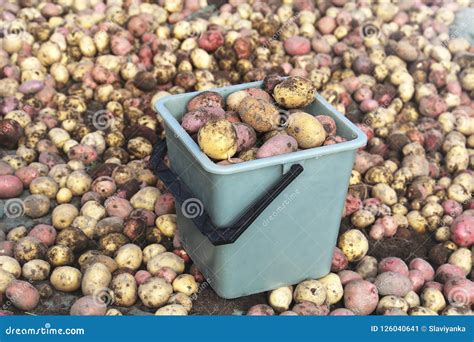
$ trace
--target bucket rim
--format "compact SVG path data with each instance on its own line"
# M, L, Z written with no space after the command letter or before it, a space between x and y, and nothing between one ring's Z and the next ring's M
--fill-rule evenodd
M236 91L254 87L261 87L263 81L257 81L224 87L186 93L165 96L156 101L154 106L157 114L161 116L167 128L173 132L175 139L179 139L204 170L210 173L221 175L231 174L254 170L271 166L287 164L309 159L318 158L324 156L357 149L364 146L367 142L367 137L360 128L359 128L327 102L318 92L314 98L328 110L352 132L353 139L340 143L312 148L289 153L265 158L247 161L230 165L218 165L200 150L198 145L184 129L176 118L171 113L167 106L170 101L182 101L187 102L193 97L203 92L212 91L221 94L225 91ZM166 138L167 144L170 144L170 139Z

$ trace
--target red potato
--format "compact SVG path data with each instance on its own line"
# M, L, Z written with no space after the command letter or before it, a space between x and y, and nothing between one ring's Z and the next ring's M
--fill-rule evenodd
M454 242L458 245L462 247L468 247L474 244L474 216L464 214L457 217L454 221L451 226L451 237Z
M380 273L386 272L390 271L402 274L403 275L408 276L409 272L408 267L405 262L401 259L396 257L388 257L383 259L382 259L378 265L379 274Z
M271 138L266 141L258 150L256 154L257 159L269 157L288 153L296 151L298 146L296 140L292 137L286 134L277 134Z
M344 208L343 217L347 217L362 208L362 201L357 197L350 193L348 193L346 197L345 205Z
M444 211L444 214L449 215L454 218L462 214L463 210L462 205L459 203L451 199L449 199L442 202L442 206Z
M124 219L129 216L133 209L132 205L130 203L127 199L121 198L115 196L107 199L104 204L105 204L105 208L109 216L115 216Z
M79 144L74 146L68 151L68 158L71 160L77 160L82 161L85 165L89 165L95 161L97 160L98 156L97 152L93 147L86 145Z
M451 264L444 264L440 266L439 266L435 274L435 280L441 283L446 283L449 279L457 277L465 278L465 274L463 270L459 267Z
M339 271L338 275L341 281L341 284L344 286L349 283L356 280L361 280L363 279L361 275L359 273L349 270L344 270L340 272Z
M423 289L430 288L432 288L437 290L442 291L443 287L443 284L440 283L435 281L429 281L425 283Z
M194 264L190 266L189 274L193 275L196 281L199 282L203 282L205 279L204 275L202 274L195 264Z
M0 176L11 175L12 175L16 172L15 171L9 164L5 162L0 160Z
M236 132L237 136L237 152L248 150L256 144L257 138L255 130L249 125L244 123L239 122L237 123L233 123L233 126Z
M140 285L146 281L147 279L152 277L152 276L148 271L142 270L136 271L135 278L137 285Z
M285 311L279 314L281 315L278 316L298 316L298 314L293 311L289 310L288 310L286 311Z
M244 90L247 93L251 96L255 98L259 98L268 101L272 101L272 99L270 95L265 91L259 88L249 88Z
M423 273L421 271L414 269L416 270L410 270L409 272L409 276L408 276L412 284L412 290L416 292L418 292L423 286L425 281Z
M294 56L303 55L308 54L311 50L311 44L310 40L304 37L298 36L293 36L293 37L286 39L283 44L286 51L289 55Z
M410 270L417 270L421 272L423 276L425 282L432 281L434 278L435 272L433 268L426 260L419 258L415 258L410 262L409 266Z
M325 303L321 304L322 305L317 305L314 303L306 301L296 304L292 309L297 315L308 316L327 316L329 313L329 305Z
M351 310L344 308L339 308L334 310L329 313L330 316L351 316L356 315Z
M200 128L204 126L208 121L213 120L225 119L225 111L220 107L214 106L216 107L202 107L195 110L187 113L183 116L181 126L190 134L194 134L198 132Z
M57 233L55 229L51 226L46 224L39 224L32 228L28 234L28 235L36 238L39 240L48 247L54 245L56 239Z
M14 241L1 241L0 244L0 256L13 256L13 251L15 243Z
M111 196L116 190L116 185L114 181L111 177L107 176L100 176L94 180L91 187L92 191L97 193L101 195L102 197L107 198Z
M19 178L23 184L25 188L29 187L30 183L36 178L40 176L40 174L38 170L34 168L29 166L26 166L19 169L15 172L15 176Z
M370 228L369 237L376 241L382 240L384 237L384 228L380 223L376 223Z
M425 96L420 99L419 106L419 110L422 115L429 117L433 117L435 118L445 111L447 111L448 107L446 103L443 98L437 95L428 95L430 96Z
M462 306L466 306L468 307L474 304L474 282L468 279L461 277L453 277L448 280L444 285L443 292L445 296L450 304L457 307Z
M188 102L187 107L188 112L194 111L203 107L217 107L224 108L225 102L222 96L215 92L210 91L206 91L199 94L192 99Z
M314 117L323 125L323 126L326 132L329 136L333 136L336 135L336 131L337 129L336 124L333 118L329 116L325 115L318 115Z
M23 191L23 185L22 181L18 177L11 175L3 175L5 176L0 176L0 199L7 199L16 197L20 196Z
M212 52L216 50L224 44L224 37L222 33L218 30L216 29L210 29L212 30L208 30L201 35L198 39L198 45L200 48L205 50L209 52Z
M65 162L58 154L54 153L47 152L43 152L39 154L38 160L39 162L46 165L51 169L54 166L58 164L65 164Z
M135 209L130 213L129 217L132 218L136 219L140 219L145 222L146 226L150 226L154 225L156 218L156 216L154 212L146 209Z
M163 193L157 200L155 204L155 213L158 217L159 216L167 214L171 214L175 213L175 207L174 196L170 193Z
M377 288L380 295L384 296L388 295L392 295L396 296L403 297L412 290L412 284L409 277L399 273L395 272L388 271L380 274L375 278L374 284Z
M21 310L29 311L34 309L38 305L40 297L38 290L32 285L28 282L19 280L13 280L7 288L6 292L6 296L12 303L16 307Z
M246 315L249 316L271 316L275 315L275 313L273 309L268 305L264 304L258 304L253 306L248 310Z
M160 268L156 274L156 276L165 279L168 283L172 283L173 281L177 276L177 274L172 268L168 267L165 266L165 267Z
M362 174L363 174L369 169L375 166L382 164L384 161L383 157L379 155L370 154L370 153L363 151L358 151L356 155L355 162L353 168L355 170Z
M95 296L89 295L80 298L72 305L70 311L70 315L87 316L102 316L106 314L107 308L106 304L99 298Z
M324 35L325 34L329 34L333 32L336 29L337 23L335 18L328 16L324 16L317 21L316 26L319 31Z
M348 265L348 261L347 258L341 250L337 247L335 247L333 253L332 261L331 266L331 272L337 273L346 269Z
M352 311L357 315L369 315L376 309L378 302L379 297L377 287L373 284L365 280L355 280L350 282L345 286L344 291L344 306L348 309Z

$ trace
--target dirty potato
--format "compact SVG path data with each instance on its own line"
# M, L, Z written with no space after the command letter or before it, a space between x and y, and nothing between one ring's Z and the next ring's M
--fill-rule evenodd
M232 124L226 120L211 120L204 125L198 132L198 142L201 149L206 155L213 159L220 160L228 159L236 153L238 145L237 134Z
M276 85L273 91L273 96L276 101L280 106L291 109L294 108L301 108L307 106L313 102L315 98L316 92L316 88L310 80L297 76L291 77Z

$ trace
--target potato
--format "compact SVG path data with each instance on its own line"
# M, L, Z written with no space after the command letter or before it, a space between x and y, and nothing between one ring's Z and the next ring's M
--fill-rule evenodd
M209 91L205 91L197 95L190 100L187 105L187 110L192 111L204 107L217 107L224 108L224 100L220 94L216 92Z
M363 279L360 274L350 270L343 270L338 273L338 275L340 279L343 286L344 286L348 283L354 280L361 280Z
M387 296L385 296L381 298L377 306L376 312L379 314L383 314L388 310L395 309L399 309L403 311L403 312L407 312L409 308L409 306L407 302L404 298L391 295Z
M371 256L364 256L358 263L356 267L356 272L361 275L363 279L371 278L375 278L377 276L378 270L377 263L377 259Z
M329 273L329 274L317 280L324 285L326 289L327 297L327 301L330 305L335 304L341 300L343 296L343 289L342 284L340 279L337 275L333 273Z
M102 237L108 234L113 233L118 233L122 232L123 229L124 231L124 220L118 217L112 217L114 216L110 217L107 217L101 220L95 225L94 234L94 235L98 237Z
M10 241L17 242L24 237L27 236L28 231L27 230L25 226L19 226L10 230L7 235L7 240Z
M412 284L408 276L399 273L388 271L379 274L375 279L374 284L377 288L380 295L384 296L388 295L392 295L396 296L403 297L412 290Z
M423 275L425 282L430 281L434 279L435 272L433 268L428 262L423 259L419 258L415 258L410 262L409 266L411 270L419 270Z
M28 234L28 236L31 236L36 238L39 240L48 247L54 244L57 235L56 231L52 226L44 224L38 224L32 228Z
M8 286L5 293L7 297L16 308L27 311L32 310L38 305L40 297L38 290L31 284L25 281L17 280L13 280Z
M47 258L49 263L54 267L70 265L74 262L74 255L72 249L66 246L60 245L55 245L50 248L47 252Z
M56 243L59 245L67 246L73 250L73 252L80 252L86 248L89 241L88 237L81 230L77 228L67 228L60 231L57 236Z
M408 304L410 309L411 308L421 305L420 304L420 299L417 293L413 291L411 291L407 293L404 298Z
M469 308L465 307L460 307L448 305L441 313L441 315L451 316L449 315L457 316L461 315L466 316L471 316L473 315L473 311Z
M412 290L417 292L417 291L421 289L424 284L424 277L422 272L418 270L410 270L409 272L409 276L408 276L412 284Z
M78 299L71 307L70 311L70 315L87 316L100 316L105 315L107 311L107 307L105 303L100 299L90 295L88 295Z
M95 233L95 229L98 221L91 217L87 216L77 216L74 220L71 225L71 227L80 229L89 238L93 238Z
M472 254L470 250L466 248L459 248L451 254L448 260L448 263L457 266L463 270L466 276L471 272L472 266Z
M457 266L450 264L444 264L440 266L439 266L435 274L435 280L439 281L440 283L444 283L450 279L451 278L459 277L463 277L465 276L464 271L463 269Z
M317 280L310 279L302 282L296 286L293 296L296 303L300 303L305 301L313 303L317 305L323 304L326 300L327 296L327 292L326 288L322 283Z
M373 284L367 281L363 280L355 280L350 282L345 286L344 291L344 306L352 311L357 315L368 315L372 313L376 308L378 303L378 292L377 287Z
M218 107L203 107L189 112L184 115L182 119L181 126L190 134L196 134L208 121L212 120L216 120L225 119L225 112L222 108Z
M114 196L106 199L105 204L105 208L109 216L115 216L124 219L128 217L133 210L133 208L129 201L126 199Z
M59 230L64 229L70 227L75 218L79 215L79 212L75 205L69 204L61 204L54 208L52 214L52 223L55 228Z
M237 149L237 134L235 129L230 122L223 120L211 120L202 126L198 133L198 142L201 149L205 154L211 158L218 160L228 159L236 153Z
M124 235L120 233L110 233L100 238L99 243L100 250L105 254L110 256L114 255L119 248L129 242L129 239Z
M155 307L159 307L166 303L170 297L173 292L172 286L163 279L157 277L153 277L148 279L142 284L138 287L138 295L141 300L145 306L151 308Z
M355 315L351 310L344 308L339 308L334 310L329 313L330 316L351 316Z
M22 277L30 281L35 281L44 280L49 277L51 267L49 263L43 260L36 259L29 261L23 265L22 270Z
M436 289L432 288L425 288L420 296L422 305L427 308L436 312L438 312L442 310L446 307L446 302L442 293L442 292Z
M292 302L293 298L293 290L291 286L284 286L286 287L281 287L271 291L268 294L268 301L270 305L274 310L278 312L282 312L288 310Z
M11 274L16 278L19 278L21 274L21 267L18 261L15 259L9 256L0 256L0 270L2 270Z
M161 194L160 190L155 187L144 187L131 197L130 202L134 209L144 209L152 211L154 210L155 203Z
M147 269L152 275L156 275L159 270L163 267L168 267L175 271L177 274L181 274L184 270L185 266L183 259L173 253L169 252L164 252L155 256L147 262Z
M409 315L414 316L436 316L437 314L438 313L428 308L421 306L417 306L415 307L410 309L409 311Z
M240 104L243 100L245 98L250 95L247 91L243 90L242 90L231 93L227 96L226 101L227 110L233 111L237 111Z
M334 247L332 262L331 267L331 272L339 272L346 269L348 265L348 261L346 257L338 247Z
M0 176L0 198L4 198L4 199L17 197L20 196L23 191L23 184L19 178L15 176L11 175L4 175Z
M52 286L57 290L65 292L73 292L77 290L81 287L81 282L82 276L81 272L77 269L73 267L69 266L61 266L54 269L51 275L50 280Z
M352 214L351 218L351 222L356 228L361 229L365 228L374 223L375 221L375 215L371 212L368 210L364 209L360 209L358 210Z
M338 246L347 258L349 262L358 261L362 259L366 254L369 247L367 238L357 229L352 229L343 233L339 238Z
M88 268L96 263L100 263L104 265L108 268L110 273L111 273L115 272L118 268L118 266L114 259L105 255L101 254L97 254L95 255L91 255L88 257L83 258L85 259L80 260L81 271L85 272ZM84 256L87 252L82 255L79 259ZM97 251L93 251L99 253L101 253ZM87 251L90 252L92 251Z
M287 122L287 128L286 130L289 135L296 139L299 148L303 149L316 147L321 146L324 142L326 138L327 134L322 125L313 115L303 112L295 112L290 115Z
M191 298L183 293L173 293L170 297L167 303L168 304L179 304L183 306L186 310L189 313L192 309L193 302Z
M279 155L296 151L298 147L297 141L293 137L286 134L278 134L267 140L257 151L256 155L255 155L257 159L269 157Z
M54 199L59 189L59 187L57 183L51 177L43 176L41 177L35 178L30 184L29 189L32 195L36 194L43 195L44 195L50 199Z
M281 115L275 106L269 102L263 99L248 96L243 99L238 108L239 115L243 122L249 125L258 132L268 132L277 129L280 123Z
M4 294L6 291L10 283L15 280L15 278L12 274L1 269L0 270L0 294Z
M137 270L141 265L143 257L142 251L138 245L132 244L126 244L119 248L115 257L115 260L119 268L125 268L133 270Z
M15 244L13 252L16 260L23 264L31 260L36 259L44 259L46 254L47 250L46 246L39 240L34 237L28 236L21 239Z
M382 203L389 205L394 205L398 200L395 190L388 185L383 183L377 183L372 189L372 196L379 199Z
M82 278L81 287L82 293L85 295L92 295L96 296L100 293L107 289L112 279L112 276L108 268L104 265L100 263L96 263L87 268Z
M294 76L287 79L276 85L273 91L273 96L276 102L281 106L287 108L299 108L306 107L314 101L316 93L316 89L311 81L307 79L298 76Z
M155 313L155 315L164 316L186 316L188 312L187 311L185 307L179 304L168 304L158 309Z
M258 304L253 306L248 310L246 315L249 316L272 316L275 314L273 309L268 305L264 304Z
M256 144L257 138L255 130L249 125L244 123L236 122L232 123L237 135L237 152L248 150Z
M152 258L161 253L166 252L166 248L163 245L154 243L156 244L151 244L147 246L143 249L143 260L144 264L147 264Z
M451 226L451 233L452 239L455 243L461 247L468 247L474 244L474 216L471 216L464 214L457 217L454 221Z
M198 285L195 280L193 276L189 274L180 274L182 275L178 275L173 281L172 284L174 292L176 292L183 293L189 296L193 295L194 294L198 291Z
M156 222L155 223L158 229L160 230L161 234L167 237L173 237L177 229L176 219L176 215L174 214L166 214L160 216L156 218Z
M89 191L92 183L92 180L85 170L76 170L71 172L67 179L66 183L66 187L71 190L74 196L80 196L84 194Z
M395 257L386 257L379 262L378 267L378 272L381 273L385 272L390 271L402 274L403 275L408 276L409 272L408 268L404 261L402 259Z
M121 273L114 277L110 283L110 287L114 294L114 301L115 305L124 306L128 307L136 303L137 297L137 284L134 276L128 273Z

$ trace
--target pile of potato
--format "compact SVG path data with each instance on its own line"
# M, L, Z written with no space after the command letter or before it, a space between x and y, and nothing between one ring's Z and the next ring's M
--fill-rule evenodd
M182 124L211 159L224 165L343 141L328 116L310 116L300 110L312 101L316 91L368 135L368 145L357 152L343 215L344 224L335 249L331 272L320 279L310 279L268 292L268 303L248 309L248 314L470 314L473 303L474 187L474 47L466 38L448 32L457 12L471 5L469 0L426 1L314 0L231 0L212 11L205 0L56 0L0 0L0 226L0 315L38 310L53 297L66 292L77 297L70 314L127 314L132 307L158 314L186 314L192 311L192 300L199 292L203 278L180 244L173 197L150 170L149 159L153 146L163 135L162 120L152 106L162 96L198 90L205 91L189 102ZM430 247L424 258L399 259L396 255L375 260L372 246L395 240L415 241L421 235ZM264 79L265 89L247 89L223 98L209 89ZM295 81L298 91L287 85Z
M202 151L208 156L222 165L227 165L294 152L300 149L306 149L346 141L341 137L336 135L336 123L330 116L324 115L314 116L302 110L315 100L316 89L310 80L296 76L285 79L276 75L270 75L264 79L263 89L257 88L250 88L229 94L225 100L218 92L206 91L201 93L190 100L187 106L188 112L183 116L181 125L191 135L197 135L197 141Z

